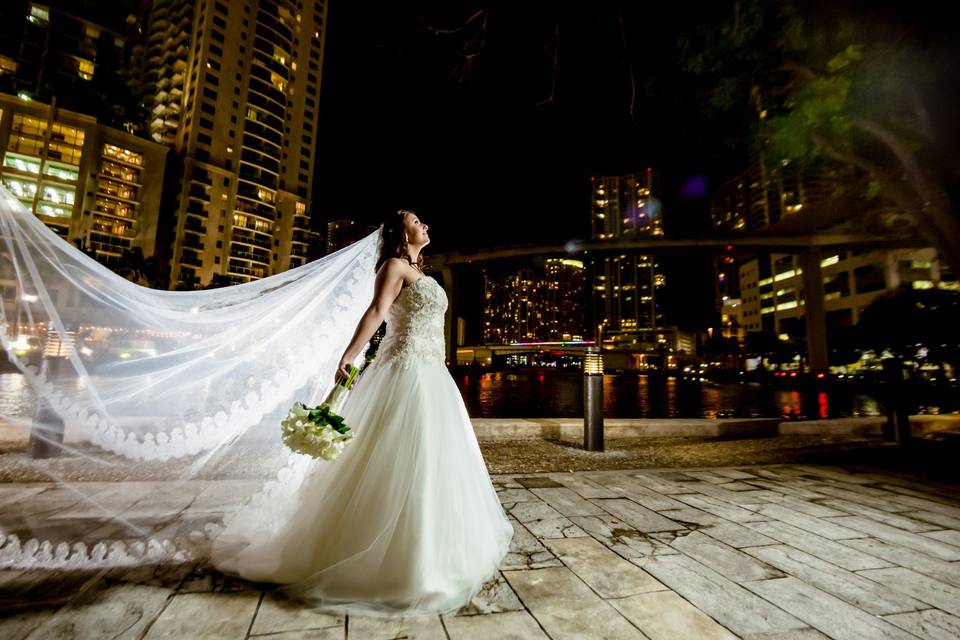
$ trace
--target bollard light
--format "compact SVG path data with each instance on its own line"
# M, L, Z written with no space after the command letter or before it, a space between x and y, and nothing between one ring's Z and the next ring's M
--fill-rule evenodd
M604 451L603 430L603 362L599 347L586 347L583 360L584 382L584 449L591 451Z
M584 357L584 375L603 375L603 358L598 347L587 347Z

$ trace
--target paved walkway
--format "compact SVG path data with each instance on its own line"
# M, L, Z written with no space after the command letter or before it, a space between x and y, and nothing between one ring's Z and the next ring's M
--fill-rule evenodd
M259 585L231 579L195 566L76 573L0 571L0 602L9 607L30 604L0 620L1 638L216 638L296 640L317 639L472 638L584 638L719 639L858 638L869 639L960 638L960 487L865 471L851 472L838 468L793 465L672 471L641 470L499 475L492 477L517 532L499 573L472 602L456 614L388 621L357 616L334 616L289 607Z

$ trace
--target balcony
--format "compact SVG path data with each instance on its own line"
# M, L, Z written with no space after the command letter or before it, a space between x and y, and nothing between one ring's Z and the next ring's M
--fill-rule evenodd
M269 266L270 264L270 256L246 251L244 251L242 247L235 246L231 248L230 257L233 258L237 258Z

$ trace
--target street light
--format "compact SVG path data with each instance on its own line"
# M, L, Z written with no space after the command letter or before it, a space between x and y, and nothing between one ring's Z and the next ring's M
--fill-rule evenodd
M598 346L586 347L583 361L584 381L584 449L590 451L604 451L603 432L603 359Z

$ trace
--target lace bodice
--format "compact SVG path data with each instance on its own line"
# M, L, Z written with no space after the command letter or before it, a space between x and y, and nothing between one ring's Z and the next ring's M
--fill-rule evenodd
M442 286L433 277L422 276L403 288L388 311L386 332L378 351L377 359L408 368L411 362L421 361L445 364L446 353L444 334L444 322L448 301Z

